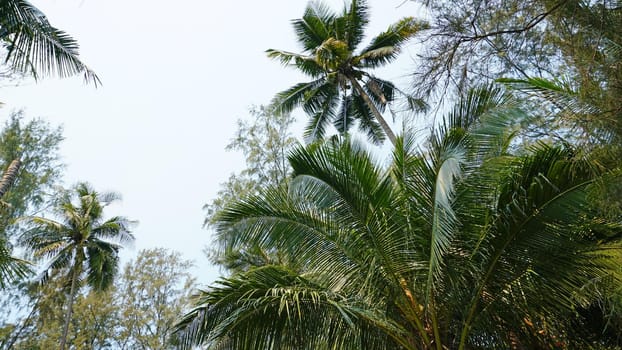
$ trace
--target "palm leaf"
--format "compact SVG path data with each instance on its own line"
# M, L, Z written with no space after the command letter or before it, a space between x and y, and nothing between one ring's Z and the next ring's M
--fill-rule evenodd
M316 62L315 57L302 55L285 51L271 49L267 49L266 52L269 58L277 60L285 66L292 65L298 69L305 74L313 78L317 78L325 74L325 70Z
M478 251L471 254L483 259L485 268L470 307L463 331L468 327L476 316L492 307L492 303L509 302L509 297L499 298L504 293L518 293L523 300L527 297L527 305L532 305L529 309L557 313L563 309L567 310L582 302L577 293L594 280L607 277L611 270L605 267L612 262L612 255L582 236L576 229L578 223L591 216L586 187L594 176L594 168L585 160L572 160L572 151L538 145L528 157L515 159L512 171L506 171L507 177L503 179L497 204L499 216L484 238L485 244L478 244ZM548 298L538 301L544 290ZM478 311L477 305L484 305Z
M118 252L121 246L111 243L99 240L92 240L87 247L87 280L89 284L94 290L101 291L106 289L111 286L118 269L118 260L119 262Z
M353 98L351 94L343 97L340 105L338 113L336 113L333 121L333 125L336 129L340 135L347 135L350 128L355 121L356 116L352 112L352 108Z
M45 264L43 268L41 273L37 276L37 280L41 283L47 283L48 281L56 272L70 270L75 260L74 254L75 252L72 246L68 245L64 245L59 249L55 251L56 254L50 257L50 258Z
M131 221L124 217L116 216L109 219L92 229L92 235L97 238L101 239L110 240L124 244L131 244L134 240L134 236L130 232L131 227L137 222Z
M364 85L365 90L377 107L380 112L384 112L387 104L395 100L397 93L401 93L394 84L388 81L369 75L367 75L368 78Z
M8 284L8 282L20 280L28 276L32 271L30 267L30 263L24 260L11 256L9 249L7 249L5 241L0 240L0 290L5 288Z
M277 94L271 103L270 108L274 110L277 113L289 113L294 109L302 104L307 94L308 94L319 86L325 84L325 79L319 79L309 82L299 83L286 90L283 91Z
M193 345L206 344L217 347L225 342L230 349L273 348L293 349L302 347L323 348L329 345L342 344L346 350L364 347L374 339L367 336L353 325L358 324L372 324L371 332L388 346L396 346L391 337L399 339L404 330L384 317L381 312L363 309L338 294L326 290L299 274L280 266L268 266L252 270L247 273L219 281L220 286L201 293L197 301L198 306L185 316L177 326L177 331L186 349ZM377 332L380 328L385 332Z
M325 5L320 2L310 2L308 5L302 18L294 20L292 22L298 41L302 44L305 51L308 52L313 52L315 48L319 46L333 34L331 28L336 15Z
M411 17L407 17L402 19L395 24L391 25L386 31L374 37L369 45L363 49L356 59L360 62L363 67L372 68L376 68L391 62L396 59L401 50L402 46L419 32L427 28L427 24Z
M479 86L468 91L456 104L452 110L445 119L446 129L460 128L466 130L470 130L473 128L486 123L482 123L481 119L486 115L493 113L497 110L502 109L508 109L510 106L511 96L498 87L492 86Z
M587 104L582 101L575 87L570 83L562 79L551 80L542 78L514 79L504 78L497 81L519 91L538 96L548 101L561 110L571 112L573 115L597 113L597 109L593 106Z
M365 0L354 0L350 2L349 8L345 8L342 17L344 19L345 33L344 40L348 45L349 51L354 51L361 42L364 37L364 32L369 22L368 6Z
M78 59L78 42L66 33L51 26L43 14L27 1L21 0L14 1L0 1L0 11L2 18L0 25L4 33L0 38L8 44L8 53L6 59L14 69L25 72L30 71L36 79L41 76L54 75L61 77L68 77L78 74L82 74L86 82L90 82L99 85L100 81L96 74Z
M351 102L348 106L348 115L351 115L359 124L359 129L365 133L370 141L376 144L379 144L386 139L386 135L372 113L368 105L360 95L355 93L351 98ZM335 126L339 127L340 126L337 122Z
M303 108L311 117L308 124L305 129L304 135L308 140L313 141L321 139L325 134L326 127L330 122L336 118L335 109L339 101L339 93L336 86L333 84L323 84L314 89L309 91L305 97Z
M578 138L579 142L589 142L595 140L610 142L615 135L615 125L618 121L616 117L611 115L612 111L598 105L598 98L587 96L568 79L560 78L552 80L541 78L530 78L526 79L499 79L499 81L518 91L522 92L547 103L556 117L549 121L548 129L557 126L558 130L567 130L569 139L573 140L578 130L588 135L585 139Z

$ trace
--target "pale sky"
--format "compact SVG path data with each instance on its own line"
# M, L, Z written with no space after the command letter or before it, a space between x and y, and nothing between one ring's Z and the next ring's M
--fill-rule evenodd
M0 99L5 105L0 111L1 121L13 110L24 109L27 118L42 117L54 125L63 125L65 140L60 149L66 165L65 185L87 180L99 191L112 190L123 194L123 203L110 208L108 215L123 215L140 222L134 232L136 239L135 247L124 253L124 258L132 257L142 248L163 247L178 250L198 265L195 272L201 283L208 284L219 276L218 270L208 264L201 251L210 241L210 233L201 227L204 217L202 206L214 197L221 183L233 172L243 168L243 155L223 150L234 133L237 119L248 115L248 106L267 104L276 93L306 78L267 58L264 51L269 48L299 52L289 20L302 16L307 1L299 0L228 1L96 0L31 0L48 18L53 25L71 34L81 44L81 59L101 76L103 86L96 88L83 84L80 78L60 80L46 79L39 82L23 81L16 87L0 86ZM371 22L368 33L376 34L401 17L416 15L418 6L402 0L370 0ZM382 78L393 79L405 75L413 65L408 55L414 55L407 47L398 65ZM324 2L340 12L343 1L332 0ZM297 113L299 122L305 123L305 115Z

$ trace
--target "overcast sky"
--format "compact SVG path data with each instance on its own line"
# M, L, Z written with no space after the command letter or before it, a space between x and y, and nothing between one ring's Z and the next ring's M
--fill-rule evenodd
M122 255L127 259L143 248L164 247L180 251L200 266L196 271L201 283L209 283L219 276L217 269L210 266L200 251L210 242L209 232L202 228L204 213L201 207L215 196L220 184L233 172L243 168L243 155L223 151L235 131L236 119L247 116L248 106L268 103L276 93L306 78L266 58L264 51L269 48L298 51L289 20L302 16L307 0L224 1L98 0L37 0L32 2L47 15L52 24L70 33L81 44L81 57L102 79L102 87L85 86L79 78L62 80L48 79L39 82L23 81L16 87L0 87L0 100L6 104L0 111L0 118L5 119L11 111L24 108L27 117L42 117L54 125L63 125L65 139L60 150L66 165L65 185L88 180L98 191L113 190L122 194L124 202L111 208L108 214L120 214L141 222L134 232L137 239L135 247ZM372 18L368 33L376 34L401 17L415 15L417 8L413 3L400 0L369 0ZM400 65L383 78L394 79L407 73L410 53L407 49ZM344 2L333 0L324 2L340 10Z

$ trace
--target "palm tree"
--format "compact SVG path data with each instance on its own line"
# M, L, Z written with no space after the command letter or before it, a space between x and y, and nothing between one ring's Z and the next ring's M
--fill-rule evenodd
M62 78L82 73L85 81L98 85L100 81L96 74L80 61L78 54L79 47L77 41L63 31L56 28L51 25L44 14L26 0L0 0L0 42L7 50L5 61L12 69L19 72L32 74L36 79L42 76L56 75Z
M394 101L400 91L390 82L377 78L368 71L383 66L395 60L404 44L417 33L427 27L423 22L407 17L390 26L387 30L374 37L367 46L359 50L368 21L368 9L365 0L352 0L349 8L345 8L340 16L321 3L311 1L302 18L293 21L293 26L303 50L301 54L271 49L267 50L268 56L281 62L285 65L291 65L314 80L300 83L278 94L272 103L277 112L289 112L300 105L311 118L305 132L306 136L317 140L324 135L326 127L332 123L340 133L344 133L351 127L352 122L357 119L360 128L374 142L382 141L386 135L394 145L396 140L395 135L381 113L390 102ZM408 97L411 107L419 106L423 109L423 102Z
M598 217L588 202L588 191L603 170L571 148L539 144L512 153L509 147L516 110L507 106L507 96L496 90L482 89L470 92L429 139L425 149L418 149L409 134L397 139L390 168L379 167L358 143L330 141L296 149L289 157L295 176L286 189L269 188L261 195L245 199L225 210L218 219L217 230L231 248L252 242L265 249L276 249L293 263L261 266L223 279L197 296L195 307L180 322L177 329L186 348L199 343L215 349L440 349L543 348L572 340L568 329L580 322L573 310L594 300L610 281L620 281L612 272L619 262L619 242L598 239ZM613 224L618 233L622 231L619 225Z
M117 216L103 221L103 208L120 197L114 193L96 193L87 183L79 183L72 194L66 196L60 200L56 209L61 221L56 221L42 217L33 217L29 219L33 226L20 239L20 243L33 253L34 257L48 260L41 279L45 280L53 273L64 271L71 286L67 306L67 310L60 345L61 350L65 349L74 298L85 281L92 289L99 291L107 289L111 284L118 269L118 254L121 244L131 243L134 239L129 230L131 222L125 218ZM72 202L72 197L76 197L77 203Z

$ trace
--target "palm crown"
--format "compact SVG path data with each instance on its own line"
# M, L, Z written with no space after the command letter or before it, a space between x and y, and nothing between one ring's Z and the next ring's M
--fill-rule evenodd
M391 167L384 169L376 165L367 152L358 144L332 142L296 149L290 157L295 176L286 189L270 188L262 195L243 200L223 211L217 228L229 247L252 242L287 256L290 265L267 265L234 275L200 294L195 307L178 326L185 344L205 343L216 349L424 349L509 348L518 344L532 349L562 340L552 338L552 334L561 335L576 309L595 299L614 271L619 243L601 243L590 224L595 216L586 197L590 186L601 170L574 150L538 144L517 156L507 151L511 122L517 112L512 108L500 108L507 98L498 91L483 90L471 92L430 138L426 151L417 151L408 135L397 142Z
M130 243L134 240L129 231L130 222L125 217L113 217L103 221L103 210L106 205L118 199L118 195L114 193L97 193L85 183L77 185L74 193L79 202L73 203L70 196L59 203L57 210L63 221L57 221L42 217L33 217L29 219L34 226L22 236L20 243L25 246L34 253L35 257L50 259L48 267L44 273L68 268L79 270L78 275L86 278L90 286L98 290L103 290L110 285L117 268L119 244L113 242Z
M394 143L396 137L381 114L389 102L393 101L400 92L392 83L373 76L367 71L389 63L396 59L403 45L418 32L425 28L425 24L410 17L402 19L372 39L367 46L359 50L369 18L366 2L362 0L355 0L339 15L333 12L323 4L315 2L309 4L302 18L293 21L293 26L303 50L301 54L271 49L267 50L268 56L281 62L286 65L292 65L314 80L297 84L277 95L272 103L277 111L289 112L300 105L311 118L305 132L307 137L318 139L323 136L328 125L333 124L340 133L344 133L351 127L354 120L358 121L359 128L373 141L378 142L384 139L385 135ZM412 107L419 101L409 98Z

